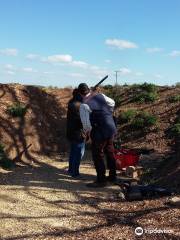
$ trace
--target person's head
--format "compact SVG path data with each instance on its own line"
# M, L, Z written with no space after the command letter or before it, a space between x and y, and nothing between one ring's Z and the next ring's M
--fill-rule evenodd
M80 83L78 87L78 91L81 95L82 96L84 97L85 96L90 92L90 90L87 84L85 83Z
M78 90L78 88L75 88L72 93L73 97L73 100L77 101L82 102L82 98Z
M73 98L77 96L79 93L77 88L75 88L72 93L73 97Z

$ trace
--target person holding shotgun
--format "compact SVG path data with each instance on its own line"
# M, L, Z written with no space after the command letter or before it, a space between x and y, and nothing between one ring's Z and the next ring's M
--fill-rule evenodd
M114 155L114 147L113 143L114 137L116 133L116 127L113 118L113 111L115 104L114 100L101 93L100 94L97 88L99 86L97 85L90 91L89 87L85 83L81 83L78 87L78 91L83 98L83 102L80 106L80 117L82 122L83 128L87 135L90 137L92 146L92 157L96 171L97 175L96 181L88 184L87 187L103 187L107 185L107 181L114 182L116 181L116 167ZM106 169L104 161L104 155L106 155L107 162L107 166L109 170L109 175L110 176L106 177Z

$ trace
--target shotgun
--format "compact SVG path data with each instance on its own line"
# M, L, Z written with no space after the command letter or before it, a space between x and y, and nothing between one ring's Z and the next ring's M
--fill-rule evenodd
M108 78L108 75L106 75L103 79L98 82L92 89L94 91Z

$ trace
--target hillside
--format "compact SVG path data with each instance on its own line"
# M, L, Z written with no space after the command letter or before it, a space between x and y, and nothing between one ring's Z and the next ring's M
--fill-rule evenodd
M0 133L1 141L5 146L7 152L11 158L15 157L23 150L25 150L24 158L30 159L32 153L45 154L49 155L54 152L67 152L67 144L65 136L65 132L66 111L67 103L71 96L72 89L60 89L46 88L31 86L25 86L17 84L0 84ZM123 145L133 148L138 148L143 147L155 150L160 153L166 153L172 150L174 146L174 139L169 132L170 129L175 122L178 116L178 112L180 108L179 101L168 101L173 96L180 96L180 87L157 87L157 99L153 102L143 103L131 101L137 92L135 92L133 87L129 86L123 86L125 87L112 88L110 92L108 88L103 89L103 91L110 96L114 97L116 101L118 101L119 106L116 110L116 116L118 120L118 131ZM147 129L140 128L134 129L129 122L121 121L121 115L122 113L132 109L139 113L145 111L156 117L157 121L155 126L151 126ZM27 111L24 117L20 118L13 118L7 111L8 107L17 102L19 102L27 106ZM33 144L27 151L26 149L29 144Z
M178 220L180 215L178 207L168 205L169 196L149 198L137 201L123 201L119 196L121 190L119 185L108 185L104 188L90 189L85 185L96 178L94 166L88 157L82 163L80 167L81 177L73 178L67 174L68 165L67 156L59 153L67 153L68 147L65 136L66 128L65 129L67 103L71 95L72 89L56 89L14 84L4 85L0 84L0 143L4 145L7 155L12 159L16 157L21 158L21 154L24 149L22 157L23 162L18 162L15 167L11 169L0 167L1 217L0 239L8 240L13 239L91 239L135 239L134 231L137 226L146 229L166 229L172 232L162 233L161 238L168 239L179 239L179 224ZM139 183L154 183L163 187L169 187L175 193L176 197L180 196L180 144L174 126L178 126L179 102L170 96L179 96L179 88L158 87L156 100L150 103L139 102L134 102L134 98L140 93L139 88L130 86L114 88L104 87L103 91L115 98L117 105L116 113L118 129L122 144L128 147L154 149L153 153L142 157L141 162L144 173ZM159 239L160 234L145 234L141 239ZM2 145L0 145L0 161L2 156ZM118 178L122 175L118 171ZM141 113L146 110L146 114ZM155 165L155 170L151 171ZM142 116L145 117L142 122ZM18 115L22 117L14 117Z
M49 90L31 86L24 86L16 84L4 85L6 84L0 84L0 133L1 141L5 146L7 154L12 158L16 157L23 150L25 150L24 159L31 159L33 153L44 154L50 154L53 152L62 152L67 151L65 135L65 126L66 106L71 94L71 89ZM7 111L8 107L18 102L19 102L28 107L24 117L20 118L12 117ZM28 144L32 144L31 148L27 149Z
M179 97L176 101L171 100L180 96L180 88L176 87L156 87L157 89L155 95L156 98L151 101L141 101L142 89L139 89L138 86L135 86L135 92L133 86L126 86L128 87L123 87L116 90L118 94L118 96L114 98L120 99L119 106L116 111L116 115L118 119L118 123L119 135L122 140L122 144L127 146L131 148L136 148L143 147L153 149L158 152L163 153L167 152L171 150L174 143L174 139L172 135L171 137L170 131L180 115L180 102ZM144 125L135 128L127 121L122 121L121 117L122 113L126 112L130 111L131 116L133 111L139 114L145 113L150 115L150 121L154 116L156 119L156 123L148 126ZM139 95L140 101L134 101ZM153 95L155 93L149 92Z

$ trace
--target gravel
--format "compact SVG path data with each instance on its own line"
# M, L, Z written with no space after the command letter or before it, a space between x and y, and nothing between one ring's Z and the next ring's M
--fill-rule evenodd
M91 164L86 163L82 163L81 168L82 178L74 179L67 175L67 162L52 161L53 159L42 156L36 156L37 163L33 167L22 165L17 167L11 171L0 169L0 239L5 240L17 239L40 240L66 239L67 240L72 239L95 240L108 239L112 240L125 239L129 240L137 238L134 231L136 227L141 227L145 230L140 239L180 239L180 209L166 205L168 199L165 197L158 199L130 202L121 202L116 197L119 190L119 186L109 186L101 189L88 189L85 184L95 179L95 172ZM166 233L147 233L147 229L154 230L166 230Z

